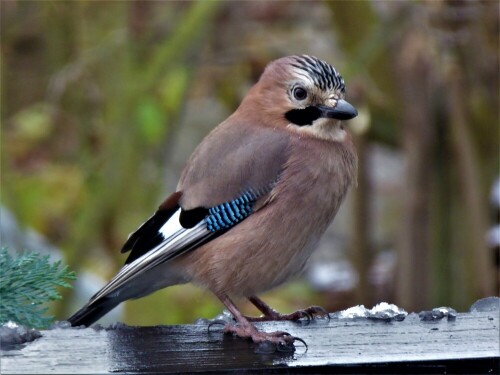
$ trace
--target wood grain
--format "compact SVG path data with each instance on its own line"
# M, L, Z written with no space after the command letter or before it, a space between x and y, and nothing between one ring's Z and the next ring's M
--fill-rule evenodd
M140 327L119 326L112 329L56 329L42 332L43 337L19 350L3 351L1 361L1 373L131 373L138 372L175 373L252 371L279 373L357 373L403 372L460 373L498 373L500 352L499 345L499 311L489 312L460 313L454 321L441 320L434 322L422 322L416 314L411 314L403 321L382 322L362 318L321 320L308 323L268 322L257 325L264 330L284 330L305 340L309 346L307 353L299 342L295 353L256 354L252 343L230 336L224 336L218 326L213 326L209 333L206 324L170 326Z

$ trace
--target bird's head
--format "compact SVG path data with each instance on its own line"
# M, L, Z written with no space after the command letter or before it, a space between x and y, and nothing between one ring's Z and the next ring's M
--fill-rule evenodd
M269 64L262 75L245 100L246 106L258 111L262 114L264 122L273 126L283 126L297 132L327 139L343 139L345 133L340 121L352 119L358 115L355 108L345 100L345 86L343 78L331 65L317 58L305 55L285 57L274 61Z

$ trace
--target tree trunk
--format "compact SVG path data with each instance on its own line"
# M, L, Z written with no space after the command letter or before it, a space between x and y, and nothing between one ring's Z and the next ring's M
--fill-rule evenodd
M430 240L429 236L430 216L430 203L432 175L432 157L434 145L434 128L431 120L430 95L430 76L432 67L428 54L424 37L416 28L409 30L397 46L395 59L396 63L395 72L399 86L399 94L402 103L401 116L403 150L406 157L406 175L404 191L404 216L402 220L402 230L398 256L398 283L396 292L398 301L404 308L413 311L429 307L430 299L430 284L428 275L431 271L429 262L430 254Z

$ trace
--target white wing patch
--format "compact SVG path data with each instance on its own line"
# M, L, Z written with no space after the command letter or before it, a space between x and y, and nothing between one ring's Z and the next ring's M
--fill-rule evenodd
M203 220L194 227L189 229L183 228L179 221L181 210L180 207L159 230L164 239L161 243L130 263L122 267L115 277L96 294L91 299L88 304L91 304L103 297L117 291L128 282L156 266L181 254L181 250L186 250L195 246L215 234L208 230L206 222Z

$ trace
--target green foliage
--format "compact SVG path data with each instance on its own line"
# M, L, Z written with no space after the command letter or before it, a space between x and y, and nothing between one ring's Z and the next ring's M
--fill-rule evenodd
M150 97L146 97L139 102L137 106L137 112L136 119L138 126L139 134L147 144L155 145L163 141L167 128L165 125L165 114L157 103Z
M50 301L62 299L56 287L70 288L71 286L67 281L76 279L75 273L68 270L68 266L62 266L61 262L49 263L48 256L43 256L37 253L26 252L17 257L12 257L5 248L1 248L0 255L0 323L4 323L10 320L25 326L39 328L46 328L51 322L54 317L44 316L48 308L43 305Z

